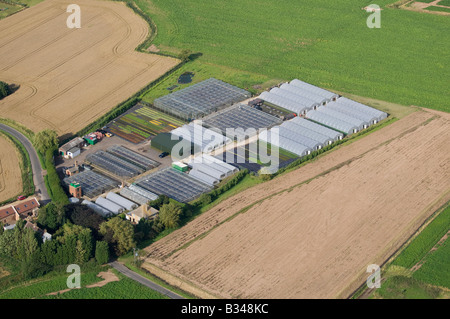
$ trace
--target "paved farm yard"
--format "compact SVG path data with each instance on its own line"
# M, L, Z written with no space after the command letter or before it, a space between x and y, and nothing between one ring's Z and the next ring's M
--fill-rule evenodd
M26 10L0 21L0 71L3 81L20 85L20 90L0 101L1 116L15 120L37 132L45 128L55 129L60 135L67 133L75 133L160 76L177 64L178 60L172 58L135 52L135 48L148 36L149 29L147 22L122 3L107 1L81 0L76 2L81 7L81 29L68 29L65 22L69 14L65 10L72 1L47 0Z

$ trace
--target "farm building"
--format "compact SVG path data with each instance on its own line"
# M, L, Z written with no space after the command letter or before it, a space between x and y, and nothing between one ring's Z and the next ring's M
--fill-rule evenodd
M295 113L296 114L300 116L306 114L306 112L310 110L311 108L301 105L294 101L284 97L275 94L270 92L265 91L261 93L260 98L266 102L282 108Z
M251 97L250 93L242 89L216 79L212 78L157 99L154 102L154 106L161 111L168 113L188 121L200 118L206 115L237 103Z
M344 137L344 134L335 130L329 128L324 126L300 117L297 117L289 121L297 125L299 125L312 131L319 133L332 139L335 141L340 140Z
M190 176L186 173L183 173L170 167L153 173L139 179L135 184L138 186L158 195L165 195L180 202L186 203L196 198L202 194L211 191L212 187Z
M97 213L106 218L107 216L108 218L111 214L111 212L103 207L91 202L92 201L84 200L83 200L81 204L87 206Z
M64 178L63 182L68 188L71 183L79 183L82 190L83 195L89 198L93 198L99 195L116 187L119 183L119 182L111 178L105 176L96 172L89 170L85 170L73 176Z
M358 126L348 122L342 120L335 117L316 110L308 111L307 118L312 120L316 122L342 132L348 135L358 132Z
M120 214L124 212L125 208L114 202L103 197L98 197L94 204L96 204L106 209L115 215Z
M288 91L295 94L299 96L302 96L309 99L314 101L320 105L325 105L332 100L307 90L295 86L288 83L283 83L279 88L285 91Z
M387 118L388 114L386 113L358 102L349 99L344 97L340 97L340 98L336 100L336 103L346 106L346 107L359 112L369 114L378 118L378 121L380 121L386 118Z
M107 199L121 206L127 210L129 210L129 211L137 208L138 206L137 204L115 193L111 192L110 192L106 195L106 199Z
M326 114L335 118L349 123L354 125L358 128L358 132L366 128L370 125L370 123L366 121L358 119L352 116L347 115L335 109L328 107L323 107L319 109L316 111L321 113Z
M142 219L152 219L156 218L159 214L158 210L145 204L126 214L126 219L131 221L132 223L137 224Z
M220 133L214 130L205 128L202 126L194 122L185 125L172 131L171 130L172 135L182 137L186 141L190 141L194 146L194 154L198 152L208 153L213 151L226 145L233 141L229 138L224 136Z
M301 105L307 108L308 109L315 109L321 105L320 103L316 101L301 95L296 95L298 94L276 87L268 91L271 93L279 96L293 101L297 104Z
M308 155L312 152L311 148L297 142L288 138L278 135L278 128L274 128L263 132L259 134L259 139L274 146L281 148L288 151L301 157Z
M285 121L281 126L298 134L314 140L322 144L323 145L327 145L332 144L334 140L331 138L322 134L298 125L291 121Z
M100 141L99 140L96 134L92 133L89 134L83 137L84 141L85 140L87 144L91 145L95 145L95 144Z
M269 128L283 121L277 117L276 117L254 108L248 106L243 104L237 104L233 106L210 115L206 117L202 120L203 126L217 129L225 135L234 140L235 139L239 141L247 138L245 133L252 134L251 129L254 129L254 135L262 128ZM234 129L232 134L230 133L230 129ZM228 135L226 134L228 129Z
M161 133L154 137L151 141L151 147L163 152L166 152L171 153L174 146L183 140L182 138L176 135L173 135L169 132L163 132L165 133Z
M295 79L290 82L290 84L297 87L311 92L321 96L330 100L335 100L340 96L337 94L329 91L319 87L313 85L302 81L297 79Z
M15 224L16 221L19 220L19 216L13 206L8 206L10 207L1 208L0 211L0 222L4 224L4 225L11 224Z
M77 149L80 150L86 144L85 140L79 137L76 137L59 148L59 154L63 156L65 158L69 158L69 156L73 156L72 158L78 155L80 153L76 154L77 153ZM70 151L71 155L68 154ZM74 156L75 153L76 155Z
M38 212L40 205L39 201L34 197L34 198L29 199L21 202L13 206L16 211L19 215L19 217L24 219L25 218L29 216L36 216Z

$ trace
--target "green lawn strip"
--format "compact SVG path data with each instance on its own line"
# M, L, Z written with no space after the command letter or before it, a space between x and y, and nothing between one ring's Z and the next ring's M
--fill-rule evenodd
M67 273L61 266L59 270L55 270L39 278L25 281L9 287L2 287L0 290L0 299L24 299L39 298L44 296L49 293L57 292L61 290L67 289L67 280L71 273ZM85 272L81 270L81 287L103 280L96 275L101 271L105 271L105 268L96 267Z
M118 281L111 282L102 287L98 287L75 289L69 291L59 295L54 296L44 296L40 299L167 299L169 298L123 275L115 270L112 271L121 279Z
M448 231L450 227L450 206L448 206L431 221L430 224L425 227L397 257L391 264L403 267L410 268L419 262Z
M413 278L417 279L423 282L437 286L445 287L450 289L450 269L449 271L450 263L450 239L447 239L444 243L426 257L424 262L420 268L413 273Z
M437 5L447 6L450 7L450 0L442 0L438 2Z
M433 287L413 278L404 276L395 276L390 278L381 285L381 288L377 289L374 298L380 297L386 299L434 299L440 296L441 290L435 287Z
M446 12L450 13L450 8L440 7L434 6L430 6L424 9L428 11L442 12Z

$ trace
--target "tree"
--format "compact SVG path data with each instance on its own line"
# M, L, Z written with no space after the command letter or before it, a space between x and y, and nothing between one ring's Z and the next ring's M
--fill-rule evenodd
M64 224L66 219L65 216L65 212L62 204L52 202L39 209L38 219L37 221L40 227L48 230L53 232L57 230L60 226Z
M174 228L178 227L180 219L180 215L181 216L183 211L181 207L172 202L163 205L160 210L159 216L160 220L166 228Z
M192 51L188 49L183 49L178 56L180 60L183 60L181 61L185 62L189 61L192 53Z
M98 264L101 265L105 264L108 262L109 258L109 250L108 243L105 241L97 241L96 244L95 254L95 258Z
M6 230L0 237L0 255L11 256L12 256L15 251L15 231L13 230Z
M105 222L100 225L100 233L104 236L104 240L110 244L114 251L117 256L120 256L126 253L136 246L134 238L134 228L131 223L116 216Z
M81 244L84 253L83 253L81 257L82 263L87 262L92 256L93 258L93 239L91 230L86 228L82 230L80 234L78 236L78 240Z
M3 222L0 222L0 236L3 235L4 231L4 227Z
M79 225L91 229L95 238L97 238L99 229L101 224L105 221L103 217L94 211L86 205L74 204L70 204L65 206L65 214L70 221L76 225Z
M158 210L160 209L163 204L167 204L170 202L170 198L168 196L164 195L159 195L158 198L152 201L149 201L148 206L153 207Z
M0 81L0 100L12 93L10 88L8 84L2 81Z
M36 148L41 154L45 154L46 151L52 149L56 149L58 146L58 134L54 131L49 129L45 129L45 130L38 132L34 137L33 141Z

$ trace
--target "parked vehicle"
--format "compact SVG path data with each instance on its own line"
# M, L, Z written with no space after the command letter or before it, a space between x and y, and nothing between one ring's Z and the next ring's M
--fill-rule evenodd
M18 196L17 200L20 200L18 201L26 199L26 196L22 195L20 196Z
M169 153L168 152L164 152L160 154L159 157L162 158L163 158L169 155Z

